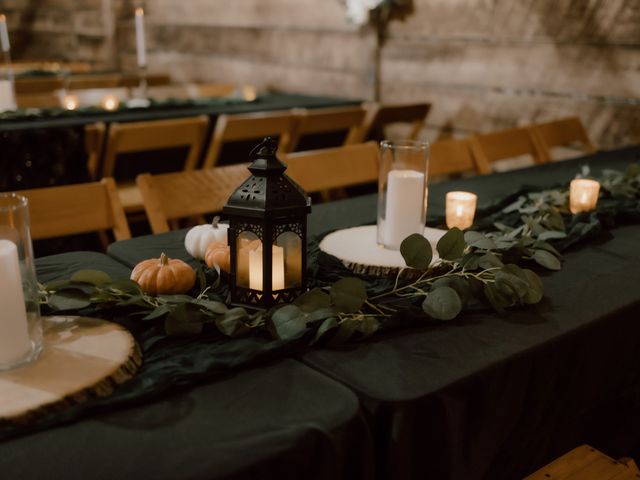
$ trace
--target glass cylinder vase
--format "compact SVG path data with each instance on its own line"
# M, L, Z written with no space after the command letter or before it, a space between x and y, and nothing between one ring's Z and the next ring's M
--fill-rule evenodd
M6 370L29 362L37 358L42 349L42 330L39 305L39 294L35 271L34 258L29 223L28 201L25 197L12 193L0 193L0 286L0 357L0 370Z
M398 250L402 241L408 236L415 233L423 234L426 220L428 185L429 144L425 142L407 141L382 141L380 148L377 226L377 243L388 249Z

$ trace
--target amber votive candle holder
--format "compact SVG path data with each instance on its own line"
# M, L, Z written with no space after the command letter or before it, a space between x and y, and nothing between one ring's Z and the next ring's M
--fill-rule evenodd
M596 180L584 179L573 179L570 184L570 211L574 214L581 212L587 212L595 209L598 199L600 187L600 183Z
M477 195L469 192L459 191L453 191L446 194L446 224L449 229L456 227L462 230L468 228L473 224L477 202Z

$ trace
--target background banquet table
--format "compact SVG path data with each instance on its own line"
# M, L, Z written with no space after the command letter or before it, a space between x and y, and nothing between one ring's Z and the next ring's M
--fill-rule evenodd
M282 93L261 94L255 101L244 101L240 99L205 99L194 101L161 102L146 108L132 108L109 112L96 108L86 109L79 111L53 111L36 113L22 112L0 115L0 191L24 189L88 181L87 159L84 140L84 125L96 122L105 123L143 121L206 115L210 118L209 130L205 139L209 137L218 116L222 114L233 114L290 109L295 107L304 108L317 108L356 105L360 101L349 99ZM180 166L184 160L181 151L178 155L165 154L163 158ZM153 160L158 165L157 151ZM245 153L240 161L246 161ZM310 147L303 144L301 148Z
M640 256L636 255L640 240L640 225L624 225L565 252L564 270L543 276L545 297L542 303L526 310L510 311L503 319L492 312L466 314L456 322L378 336L355 347L338 350L314 348L299 357L304 363L349 387L359 396L374 438L376 465L380 478L509 479L521 477L584 441L617 454L640 452L638 407L640 378L640 288ZM445 193L456 188L478 193L480 215L500 199L516 192L523 186L550 187L567 183L587 164L595 176L605 168L622 169L640 160L640 148L634 147L572 160L504 173L431 185L429 195L429 217L432 222L442 221ZM310 233L316 235L339 228L374 222L376 211L374 195L315 206L309 221ZM170 256L189 260L183 246L184 230L151 237L143 237L110 245L108 255L129 266L164 251Z

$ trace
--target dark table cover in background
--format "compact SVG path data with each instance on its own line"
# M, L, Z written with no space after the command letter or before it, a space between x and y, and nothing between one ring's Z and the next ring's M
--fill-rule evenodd
M583 244L565 253L563 271L544 275L545 297L541 304L500 317L492 313L465 314L460 320L439 326L379 336L360 345L342 350L312 349L301 358L305 363L348 386L359 395L373 433L379 478L490 479L518 479L584 441L616 455L640 452L639 391L640 365L640 225L621 226L596 241ZM640 149L635 147L523 170L432 185L429 194L430 219L438 219L444 213L444 193L458 188L479 194L479 211L526 185L549 187L568 183L584 164L596 175L606 168L621 169L640 160ZM313 234L375 221L375 198L371 196L315 206L308 225ZM164 251L172 257L188 258L182 244L184 231L111 244L108 254L129 266Z
M219 114L243 113L289 109L295 107L316 108L355 105L360 101L350 99L279 93L263 94L251 103L235 99L227 100L205 100L190 102L163 103L147 108L125 109L111 113L97 108L74 112L59 111L56 115L6 115L0 118L0 191L16 190L89 181L84 140L84 125L100 121L104 123L142 121L205 115L211 118L210 132ZM142 161L139 168L124 168L123 178L135 178L135 174L145 170L155 172L159 160L156 154L154 163ZM184 157L181 151L167 154L165 159L173 170L181 168ZM246 161L246 153L250 148L234 149L230 147L223 153L225 157L238 157L238 161ZM309 149L313 144L300 146ZM157 171L167 171L160 166Z
M350 390L295 360L284 359L263 365L258 369L237 371L211 384L200 386L176 395L163 396L161 400L94 416L89 419L28 435L0 444L0 478L25 480L46 478L85 479L143 478L164 479L341 479L372 479L372 457L370 436L359 409L358 400ZM116 278L128 277L131 270L103 254L92 252L76 252L37 259L38 280L42 282L68 277L80 268L97 268Z

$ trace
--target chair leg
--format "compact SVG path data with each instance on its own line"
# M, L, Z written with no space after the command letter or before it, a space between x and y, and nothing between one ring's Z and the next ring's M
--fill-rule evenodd
M632 472L636 474L640 474L640 470L639 470L637 465L633 458L627 457L623 457L619 459L619 462L625 464Z

